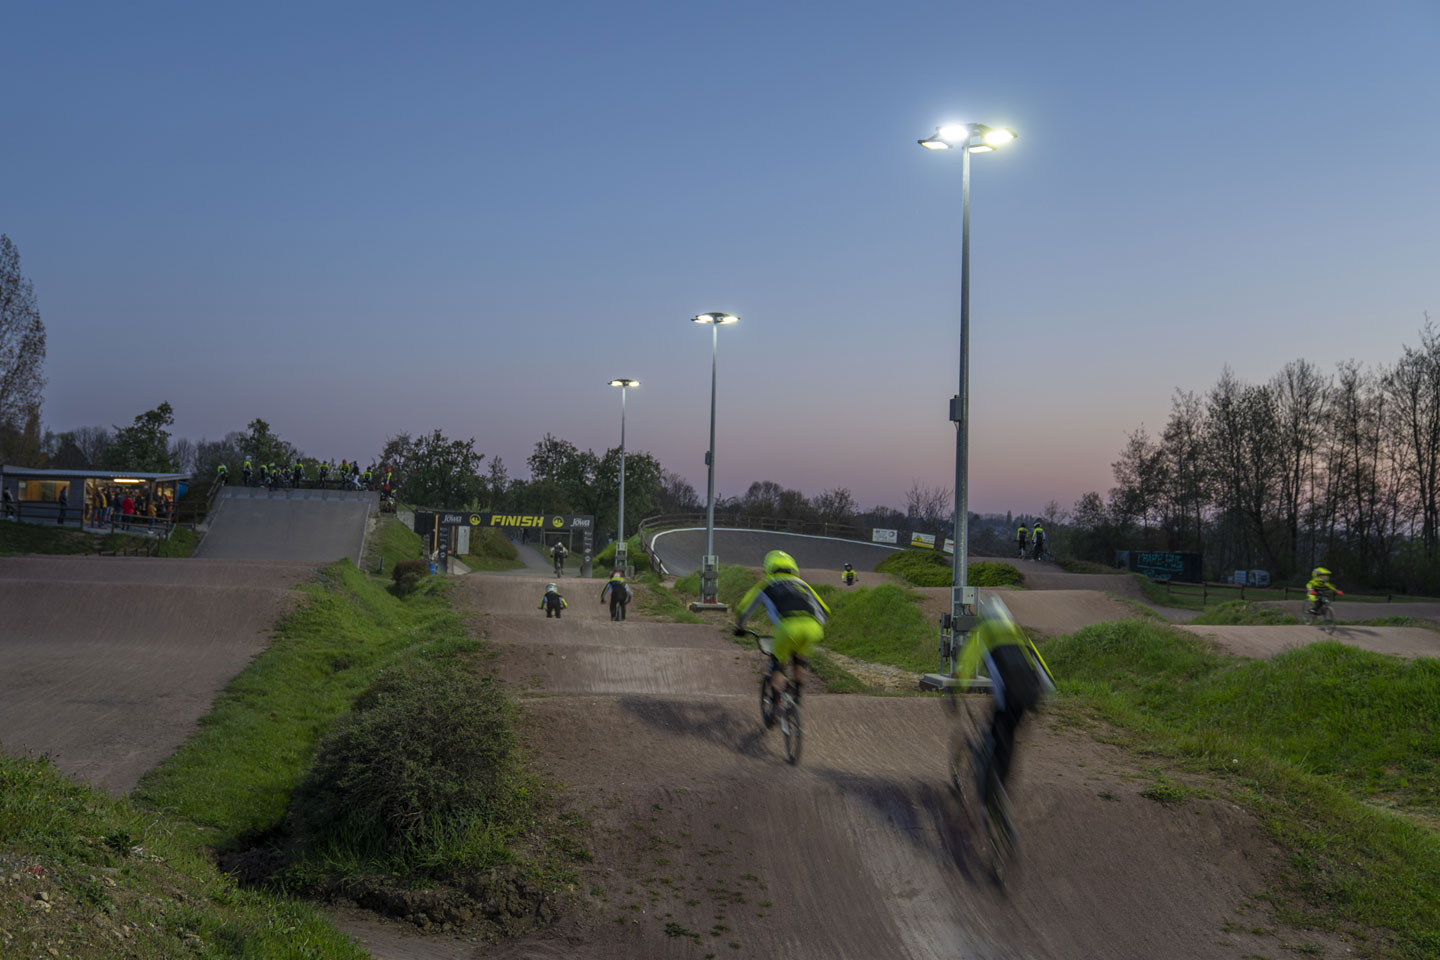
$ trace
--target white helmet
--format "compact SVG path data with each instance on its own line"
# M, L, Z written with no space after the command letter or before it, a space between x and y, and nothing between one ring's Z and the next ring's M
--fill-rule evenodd
M551 582L547 584L546 591L547 593L558 592L557 583Z

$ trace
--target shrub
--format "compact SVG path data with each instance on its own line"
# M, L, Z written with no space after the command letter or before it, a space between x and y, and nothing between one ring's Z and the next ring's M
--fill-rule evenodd
M592 568L598 576L608 577L610 573L614 568L616 541L612 541L603 548L595 557L592 564ZM648 559L643 550L641 534L636 534L626 539L628 563L638 569L647 569Z
M518 553L514 544L499 530L492 528L472 528L470 535L469 551L471 555L495 560L514 561L518 559Z
M391 575L395 585L396 592L402 596L413 592L428 573L428 565L425 561L412 559L398 562L393 566Z
M494 676L478 677L468 671L416 663L389 669L358 697L352 710L318 744L314 767L297 791L297 812L302 831L321 843L333 838L386 854L423 853L477 821L489 826L504 820L517 766L512 704Z

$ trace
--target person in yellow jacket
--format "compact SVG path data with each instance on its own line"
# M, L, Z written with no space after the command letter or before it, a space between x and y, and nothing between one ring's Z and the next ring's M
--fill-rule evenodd
M1327 568L1317 567L1312 572L1312 578L1306 585L1307 595L1310 605L1308 612L1312 615L1319 615L1322 601L1331 602L1335 596L1343 596L1343 592L1334 587L1329 580L1331 573Z
M612 621L624 621L626 617L626 609L631 598L631 591L625 579L623 571L617 569L613 571L611 577L602 588L600 601L604 602L608 593Z
M962 690L967 689L983 663L992 686L993 704L989 728L985 737L983 762L978 773L982 798L989 803L992 769L1002 791L1012 763L1015 734L1025 715L1055 689L1052 676L1035 646L1015 622L1003 600L992 595L983 595L979 604L980 626L967 640L957 668Z
M1031 556L1032 559L1038 561L1046 554L1046 534L1041 524L1037 521L1034 525L1031 536L1032 547Z
M1029 529L1022 523L1018 528L1016 537L1017 545L1017 557L1024 560L1029 537Z
M771 550L764 559L765 578L747 592L737 607L739 611L735 634L743 637L745 620L762 608L773 623L772 655L782 666L789 662L793 679L791 697L799 702L807 653L823 638L823 626L830 610L810 585L799 578L797 564L785 551ZM777 669L772 675L772 688L777 699L785 689L785 674Z

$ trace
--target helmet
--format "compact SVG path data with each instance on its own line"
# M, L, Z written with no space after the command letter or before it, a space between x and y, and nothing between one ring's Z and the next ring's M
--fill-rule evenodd
M979 600L979 615L982 620L991 620L1003 623L1013 623L1013 617L1003 599L993 594L982 594Z
M845 561L844 564L845 567L851 567L852 565L850 561Z
M787 574L794 575L798 573L798 568L793 558L786 552L779 550L772 550L764 557L764 571L766 575Z
M551 582L547 583L546 590L547 593L558 592L557 583Z
M1330 576L1331 572L1327 569L1322 567L1316 567L1312 572L1312 577L1317 578Z

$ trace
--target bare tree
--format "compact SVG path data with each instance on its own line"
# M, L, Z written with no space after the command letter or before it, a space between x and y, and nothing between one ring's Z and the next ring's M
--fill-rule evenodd
M1421 518L1421 535L1426 559L1435 559L1440 538L1440 343L1427 315L1418 349L1405 345L1403 356L1383 381L1397 432L1407 446L1407 464L1415 485L1415 494Z
M814 498L813 505L821 520L829 522L848 522L853 519L857 508L849 488L837 487L821 493Z
M1146 433L1143 425L1130 435L1119 459L1111 465L1117 486L1111 490L1111 501L1124 527L1138 517L1142 528L1142 543L1147 540L1151 517L1157 515L1162 507L1166 481L1167 465L1162 448Z
M172 441L170 448L170 455L177 471L183 473L192 473L197 465L197 449L195 443L186 438L180 438Z
M932 488L923 484L917 479L912 479L912 483L905 495L906 511L907 517L912 520L918 520L929 526L935 527L946 521L952 512L952 502L951 491L944 487Z
M1329 382L1314 365L1302 358L1287 364L1272 381L1271 386L1276 403L1277 420L1280 433L1278 454L1282 462L1279 497L1286 538L1286 551L1291 569L1299 563L1302 501L1308 499L1312 514L1315 499L1314 476L1317 451L1325 424Z
M109 447L112 440L111 433L107 428L99 426L84 426L73 431L73 440L84 459L87 468L97 468Z
M20 431L39 407L45 382L41 369L46 353L46 333L37 307L32 283L21 272L18 250L6 235L0 234L0 425Z

